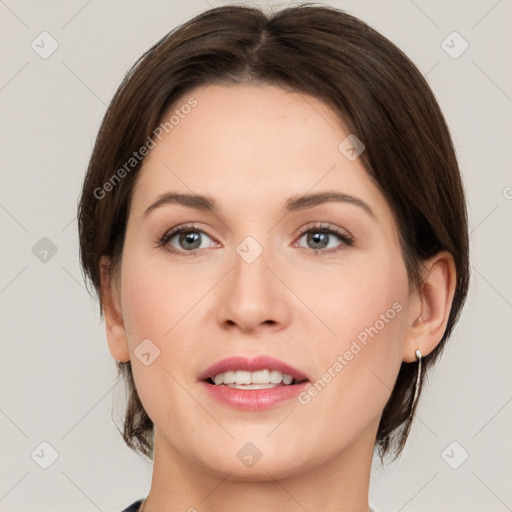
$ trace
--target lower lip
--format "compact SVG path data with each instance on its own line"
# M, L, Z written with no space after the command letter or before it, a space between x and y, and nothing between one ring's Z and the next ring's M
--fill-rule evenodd
M233 388L223 385L217 385L211 384L203 380L201 383L213 398L233 408L243 410L262 410L270 408L286 400L294 398L302 392L306 388L309 383L308 381L293 385L283 385L267 389L247 390Z

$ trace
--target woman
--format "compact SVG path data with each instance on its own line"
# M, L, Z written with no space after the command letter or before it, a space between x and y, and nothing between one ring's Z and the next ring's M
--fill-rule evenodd
M116 93L102 123L84 183L79 210L81 262L99 297L110 351L128 385L129 399L123 434L126 445L154 460L152 485L148 497L125 510L310 510L368 512L368 491L373 452L398 458L406 442L426 371L437 361L457 320L467 292L469 276L467 220L462 182L448 129L433 94L415 66L391 42L359 20L334 8L302 5L267 15L256 8L227 6L207 10L164 37L135 63Z

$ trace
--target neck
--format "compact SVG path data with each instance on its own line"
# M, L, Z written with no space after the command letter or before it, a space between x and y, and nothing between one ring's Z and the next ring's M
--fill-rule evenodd
M367 432L351 445L316 467L298 470L293 475L282 479L274 478L269 471L266 479L257 481L237 479L233 476L216 474L200 463L184 457L162 437L156 427L153 472L151 488L143 507L144 512L154 512L164 510L175 510L208 512L218 510L225 512L236 512L243 510L249 512L265 511L296 512L307 510L321 510L325 512L368 512L368 493L376 427L372 425Z

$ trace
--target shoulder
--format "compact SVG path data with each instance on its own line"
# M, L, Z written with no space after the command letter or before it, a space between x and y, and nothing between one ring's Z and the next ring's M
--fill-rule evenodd
M143 499L141 499L134 502L129 506L122 511L123 512L137 512L140 507L142 503Z

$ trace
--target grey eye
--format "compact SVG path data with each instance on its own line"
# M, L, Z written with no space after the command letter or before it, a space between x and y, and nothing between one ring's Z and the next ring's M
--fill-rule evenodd
M172 236L169 242L173 247L180 250L191 251L206 248L211 246L211 238L203 232L198 230L184 230Z
M317 230L310 230L302 235L299 240L306 239L306 247L312 249L328 249L333 248L340 244L341 240L339 236L333 233Z

